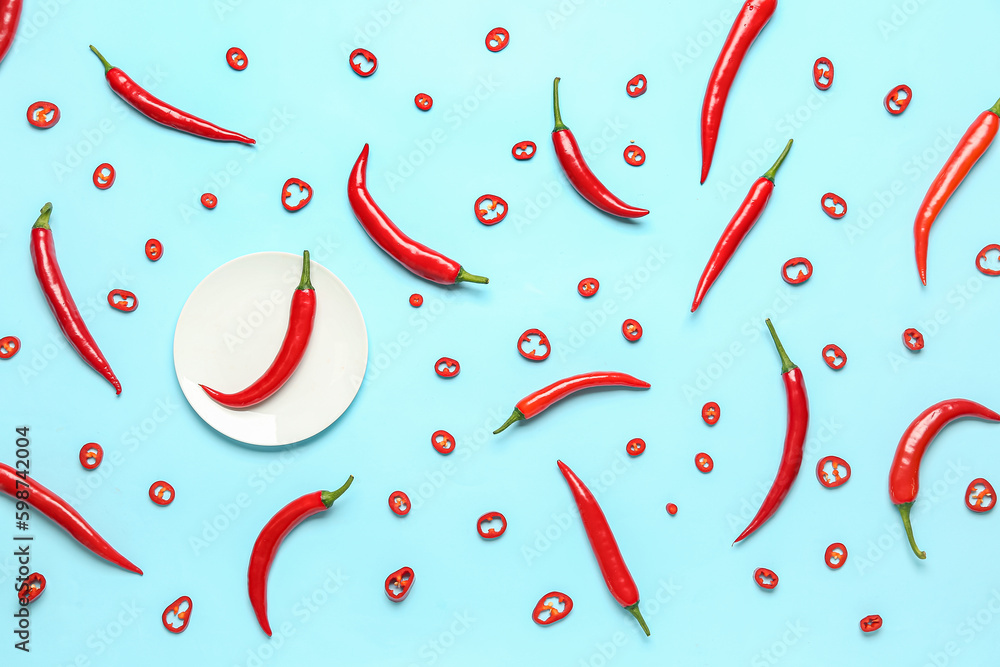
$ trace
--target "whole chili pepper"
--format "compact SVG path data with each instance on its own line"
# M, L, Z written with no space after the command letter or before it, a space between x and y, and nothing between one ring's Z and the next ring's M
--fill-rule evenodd
M57 262L53 236L49 224L52 207L52 203L45 203L32 229L31 234L30 252L36 276L51 310L68 341L86 362L110 382L116 388L116 394L121 394L122 389L121 385L88 329L74 301Z
M520 400L508 420L492 433L497 434L515 422L533 417L560 400L580 390L602 387L625 387L647 389L651 384L624 373L614 372L592 372L565 378L532 393Z
M782 362L782 375L785 385L787 401L787 426L781 462L775 479L759 510L750 523L733 543L736 544L750 535L772 516L790 489L796 477L802 462L809 415L808 400L801 370L790 361L769 319L766 319L767 325Z
M772 167L755 181L742 203L724 230L711 255L699 281L690 312L695 311L753 226L761 216L775 187L774 180L777 172L791 148L793 141L790 139Z
M649 210L630 206L613 194L597 178L586 163L582 150L570 129L562 123L559 104L558 85L560 78L556 77L553 84L553 103L555 122L552 139L556 155L569 181L582 197L600 210L613 215L626 218L638 218L648 214Z
M220 127L200 118L178 109L157 98L143 88L119 68L111 65L92 44L89 48L96 54L104 66L107 80L112 90L126 102L148 118L163 125L204 138L220 141L232 141L255 145L255 140L238 133Z
M317 302L315 291L310 281L310 267L309 250L303 252L303 265L301 279L292 299L287 330L280 349L268 368L259 378L246 388L231 394L223 393L204 385L200 385L211 398L222 405L233 408L246 408L260 403L278 391L290 378L298 366L304 355L312 332Z
M403 233L379 207L368 192L366 181L366 170L370 145L366 143L352 170L348 185L348 198L355 215L363 228L379 247L414 274L440 284L453 284L464 281L485 284L489 282L487 278L466 272L459 263L415 241Z
M594 496L577 475L562 461L557 461L558 466L569 486L577 506L592 549L609 590L616 601L634 616L648 637L650 632L639 610L639 593L635 583L627 567L605 516Z
M15 37L23 4L22 0L3 0L0 3L0 60L1 62L12 45Z
M260 626L268 636L272 635L267 616L267 581L272 562L283 540L293 529L309 516L328 509L349 487L354 479L352 474L343 486L333 492L319 491L307 494L289 503L275 514L262 529L254 545L249 562L248 575L248 590L250 600Z
M910 510L916 498L919 487L919 469L922 457L930 443L944 427L956 419L968 417L991 421L1000 421L1000 415L980 404L966 399L950 399L932 405L917 416L904 432L898 444L890 471L889 480L889 491L891 500L899 509L911 548L918 558L925 559L926 553L918 549L915 542L910 521Z
M703 103L701 122L702 163L701 184L705 182L710 169L727 97L738 70L749 48L772 16L777 6L777 0L747 0L735 20L725 42L709 79Z
M91 527L73 507L57 495L21 471L17 471L6 464L0 463L0 491L18 500L22 500L54 522L85 547L106 560L132 572L142 575L142 571L119 553Z

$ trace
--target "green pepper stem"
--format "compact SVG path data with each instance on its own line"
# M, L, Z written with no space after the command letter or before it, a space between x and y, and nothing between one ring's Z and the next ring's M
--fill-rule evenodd
M351 485L354 479L353 475L350 475L344 485L334 491L321 491L321 500L327 508L331 507L335 500L337 500Z
M910 520L910 510L913 504L912 502L899 504L898 506L903 522L904 526L911 548L918 558L922 559L926 559L926 553L918 548L915 541Z
M101 61L105 68L106 75L113 67L93 45L90 45L90 49L94 52Z
M481 284L489 284L489 278L469 273L459 266L459 272L455 280L456 283L465 281L466 282Z
M1000 116L1000 99L998 99L996 103L988 110L996 115Z
M776 161L768 171L764 173L763 177L768 179L773 183L778 169L781 165L788 154L794 140L789 139L783 151L779 156Z
M52 210L52 204L48 202L40 209L40 214L33 226L33 229L50 229L49 220Z
M309 251L305 250L303 253L303 265L300 282L297 288L299 290L313 290L314 288L310 281L310 260Z
M511 415L503 425L493 432L493 434L497 434L505 429L513 423L517 421L526 419L522 412L519 409L515 408Z
M798 367L788 357L780 341L770 320L771 319L766 319L766 323L777 350L782 361L782 374L786 373Z
M561 77L555 77L553 85L553 103L555 122L553 132L564 130L568 130L568 127L562 123L559 103L558 86Z
M650 636L650 632L647 625L642 616L638 607L638 601L632 605L625 608L628 611L635 617L644 631L646 636Z

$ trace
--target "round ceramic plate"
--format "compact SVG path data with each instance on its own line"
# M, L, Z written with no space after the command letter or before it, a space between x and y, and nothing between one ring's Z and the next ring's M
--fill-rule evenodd
M287 328L291 299L300 279L303 257L287 253L263 252L236 258L213 271L192 291L179 316L174 339L174 361L178 382L188 402L203 420L225 436L250 444L278 446L298 442L321 432L342 415L357 394L366 369L368 348L366 327L358 305L345 285L330 271L312 260L310 277L318 298L314 327L305 355L290 379L277 392L264 401L247 409L230 409L215 402L199 387L201 383L228 394L245 388L261 376L277 354Z

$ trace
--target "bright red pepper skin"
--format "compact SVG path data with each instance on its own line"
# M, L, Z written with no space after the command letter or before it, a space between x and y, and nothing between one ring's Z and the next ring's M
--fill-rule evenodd
M97 555L112 563L132 572L142 575L142 571L118 552L88 524L76 510L60 497L30 477L21 475L13 468L0 462L0 491L16 499L19 491L28 491L28 497L25 501L33 508L54 522L82 545Z
M627 567L605 516L594 496L578 476L562 461L557 461L558 466L569 486L580 513L580 517L608 588L615 600L635 617L648 637L650 632L639 610L639 591Z
M284 339L277 355L262 376L245 389L231 394L223 393L204 385L200 385L211 398L222 405L233 408L246 408L260 403L278 391L290 378L303 358L311 336L314 322L317 301L315 291L310 281L310 266L309 251L304 251L301 281L292 298L288 326Z
M1000 128L1000 99L992 108L981 113L967 130L929 188L918 211L914 225L915 252L918 271L922 283L926 285L928 241L931 227L947 202L975 164L990 146Z
M787 494L798 473L802 462L809 415L808 400L801 370L789 359L769 320L766 322L782 361L782 376L785 386L787 401L787 426L782 456L777 475L759 510L750 523L733 543L738 543L754 532L772 516Z
M53 236L49 224L52 207L51 203L45 203L31 231L30 253L36 276L51 310L67 340L87 363L112 384L117 394L121 394L122 388L120 383L87 327L74 301L57 262Z
M703 103L701 122L702 163L701 183L705 183L711 166L726 101L729 91L741 64L750 47L776 10L778 0L748 0L743 6L733 24L710 76Z
M369 145L365 144L352 170L348 184L348 198L354 214L365 231L380 248L414 274L439 284L453 284L463 281L484 284L489 282L487 278L468 273L455 261L406 236L380 208L371 196L366 186L366 173L369 150Z
M892 502L898 506L911 547L918 558L924 559L927 555L917 547L910 522L909 513L919 489L919 469L922 457L930 443L945 426L957 419L969 417L991 421L1000 421L1000 415L980 404L966 399L950 399L932 405L917 416L904 432L897 446L889 476L889 491Z
M2 61L13 43L16 33L23 4L22 0L2 0L0 3L0 61Z
M511 416L494 434L501 432L516 421L530 418L538 414L553 404L574 393L586 389L601 387L624 387L645 389L651 387L649 383L624 373L614 372L592 372L569 377L558 381L537 391L530 394L517 403Z
M774 180L776 173L790 150L793 140L789 139L785 148L771 168L753 184L746 197L723 232L713 251L700 279L692 305L691 313L697 309L711 287L719 276L751 229L761 216L775 187Z
M157 98L143 88L119 68L111 66L92 44L90 48L100 59L105 68L107 80L112 90L131 106L150 119L165 126L201 137L218 141L230 141L248 144L256 144L255 140L238 133L220 127L200 118L178 109Z
M349 476L345 484L334 492L318 491L304 495L289 503L275 514L262 529L253 547L248 568L248 589L249 597L257 619L264 632L270 637L272 633L267 616L267 580L273 560L282 542L289 533L305 519L319 512L329 509L333 504L349 487L353 481L353 476Z
M582 197L601 211L623 218L638 218L648 214L649 210L630 206L613 194L598 179L586 163L582 151L571 130L562 123L558 98L558 85L560 78L556 76L553 86L553 99L555 122L552 139L556 155L569 181Z

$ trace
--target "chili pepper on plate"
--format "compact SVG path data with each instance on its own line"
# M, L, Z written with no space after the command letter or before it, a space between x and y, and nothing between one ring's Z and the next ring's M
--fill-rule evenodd
M440 284L453 284L464 281L485 284L489 282L487 278L466 272L459 263L406 236L378 206L367 189L366 178L369 145L365 144L352 170L348 185L348 198L354 213L362 227L379 247L414 274Z
M2 0L0 3L0 60L1 62L12 45L15 37L23 4L23 0Z
M107 80L112 90L126 102L148 118L162 125L201 137L221 141L231 141L254 145L256 140L223 128L174 107L154 96L143 88L118 67L113 67L92 44L90 48L101 61L104 66Z
M954 420L968 417L991 421L1000 421L1000 415L980 404L966 399L949 399L932 405L917 416L904 432L897 446L889 476L889 491L891 500L899 509L911 548L918 558L924 559L927 555L916 546L910 521L910 510L916 499L919 488L919 467L923 456L931 442L943 428Z
M248 590L251 603L257 619L261 627L268 636L272 635L267 615L267 580L273 560L282 542L292 530L303 521L314 514L329 509L333 504L350 486L354 478L350 475L344 485L335 491L318 491L307 494L289 503L275 514L262 529L253 547L248 568Z
M116 394L121 394L122 388L120 383L87 327L73 299L57 261L53 237L49 222L52 209L52 203L45 203L31 231L30 253L36 276L51 310L67 340L86 362L112 384L116 390Z

